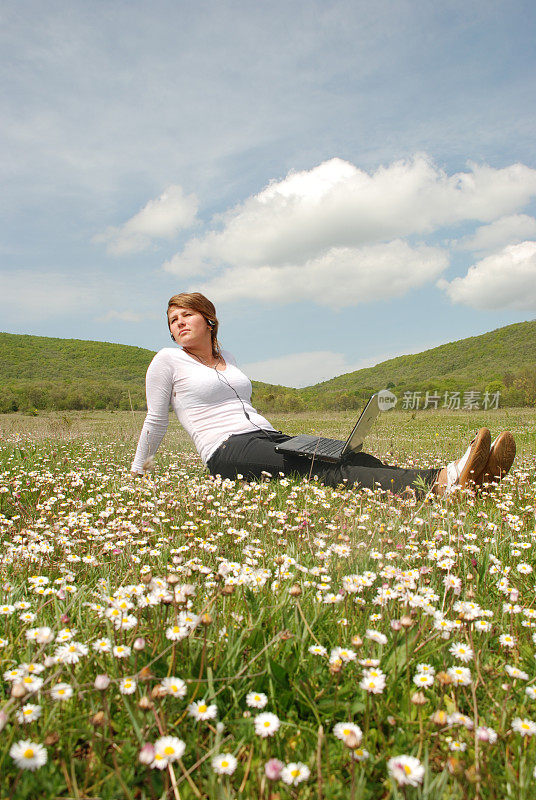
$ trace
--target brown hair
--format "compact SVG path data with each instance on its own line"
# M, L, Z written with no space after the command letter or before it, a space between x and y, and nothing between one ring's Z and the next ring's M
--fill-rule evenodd
M216 314L216 309L212 302L199 292L188 293L184 292L171 297L168 302L168 306L166 314L169 328L169 312L172 307L183 308L187 308L200 313L206 320L211 330L212 353L214 357L220 356L220 346L217 337L219 323Z

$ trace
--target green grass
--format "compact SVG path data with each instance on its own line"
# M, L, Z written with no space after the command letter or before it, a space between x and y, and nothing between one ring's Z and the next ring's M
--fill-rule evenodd
M533 411L512 409L483 414L390 412L381 416L366 449L394 463L438 466L461 452L478 426L513 430L519 447L514 470L502 484L476 499L472 494L422 503L369 492L339 491L304 482L240 483L209 480L182 429L173 421L151 476L133 482L129 469L143 414L90 412L0 417L0 603L8 606L0 617L2 674L21 664L41 664L43 685L34 696L11 697L12 682L1 682L0 705L6 715L0 748L1 798L259 798L494 798L534 798L535 737L523 737L511 727L516 718L536 720L536 703L524 690L536 684L534 629L534 574L517 564L534 564L536 483ZM304 414L273 416L272 423L286 432L317 431L330 436L344 436L353 414ZM153 743L164 733L185 741L185 755L162 771L138 762L143 743ZM46 626L56 635L70 627L75 641L90 648L74 664L54 659L59 643L33 642L25 632ZM424 768L423 784L399 789L386 768L389 758L403 754L417 756ZM269 758L306 764L311 776L296 787L265 778L264 765ZM48 762L34 772L18 769L8 750L22 739L46 746ZM260 712L245 702L249 691L267 694L266 710L280 718L279 731L264 739L255 734L253 719ZM353 761L351 749L333 735L334 724L351 720L360 727L367 760ZM361 688L365 659L378 659L386 689L374 695ZM203 619L179 642L165 636L189 605ZM484 742L452 716L457 712L496 731L496 743ZM239 765L230 777L216 775L210 763L217 752L233 753ZM217 718L197 722L186 712L190 702L203 699L217 706ZM336 662L308 652L314 644L355 652L356 660ZM436 670L434 682L415 703L417 664L428 664ZM481 607L490 630L480 632L456 604L463 600ZM105 611L122 600L132 604L126 629L116 628ZM102 637L133 650L127 658L115 657L91 646ZM167 675L186 682L186 697L176 699L158 688ZM472 684L455 687L445 675L457 663L470 668ZM29 701L42 707L39 719L23 725L16 716ZM69 683L74 695L65 702L54 700L51 689L59 682ZM453 642L472 648L474 657L465 664L449 652ZM435 627L434 609L454 628L448 640ZM135 676L136 692L122 695L119 681ZM459 595L444 586L445 575L459 579ZM99 673L111 678L105 692L93 686ZM503 633L515 637L512 649L499 641ZM526 672L528 679L506 673L506 666ZM42 590L32 590L32 576L41 576ZM382 586L394 595L377 604ZM192 595L175 591L184 584L192 587Z

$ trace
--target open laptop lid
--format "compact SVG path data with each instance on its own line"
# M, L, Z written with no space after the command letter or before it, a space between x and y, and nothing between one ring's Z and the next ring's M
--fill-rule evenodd
M373 394L361 414L357 422L349 436L341 452L341 458L351 453L361 452L363 443L373 424L380 412L380 408L378 402L378 394Z

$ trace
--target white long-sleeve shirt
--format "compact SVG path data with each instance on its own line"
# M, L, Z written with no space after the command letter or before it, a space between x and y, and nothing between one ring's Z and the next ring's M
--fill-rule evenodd
M170 403L180 422L192 439L199 454L205 464L216 450L229 436L259 430L275 430L271 424L252 407L251 402L252 386L250 380L237 366L234 358L228 351L221 351L227 367L224 371L218 371L201 363L181 349L171 347L160 350L154 357L147 371L146 380L147 414L141 433L131 470L142 474L145 461L156 452L168 427Z

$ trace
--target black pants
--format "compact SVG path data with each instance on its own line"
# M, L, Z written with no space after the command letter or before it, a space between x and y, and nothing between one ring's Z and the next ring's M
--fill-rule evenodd
M394 493L401 493L408 487L415 488L413 483L421 478L429 488L436 480L439 470L435 469L404 469L385 464L373 456L363 452L355 454L342 462L335 464L319 460L312 463L309 459L301 457L277 452L274 446L288 440L290 436L277 432L259 431L231 436L216 450L207 463L210 473L225 478L235 479L239 474L248 480L261 478L266 473L277 479L282 472L286 475L317 476L322 483L334 487L344 483L347 487L358 486L372 489L378 486ZM417 488L418 494L423 493Z

